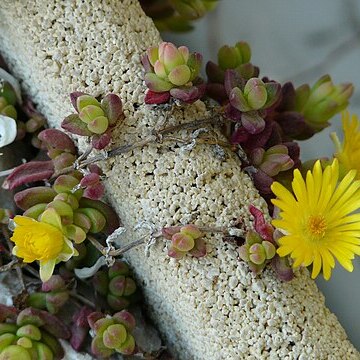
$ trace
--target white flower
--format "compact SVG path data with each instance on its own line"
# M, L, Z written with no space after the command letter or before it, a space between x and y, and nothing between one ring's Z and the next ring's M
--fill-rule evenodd
M17 130L16 121L12 118L2 115L0 115L0 148L5 146L11 143L15 140L17 132Z

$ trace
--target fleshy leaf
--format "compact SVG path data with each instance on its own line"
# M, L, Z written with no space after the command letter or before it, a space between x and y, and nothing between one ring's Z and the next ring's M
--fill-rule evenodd
M11 190L21 185L37 181L41 181L49 179L53 175L54 171L54 167L52 161L32 161L21 165L15 168L11 174L7 177L2 186L5 190Z
M88 129L87 124L82 121L79 117L78 114L71 114L64 119L61 124L61 127L71 133L82 136L91 136L93 133Z

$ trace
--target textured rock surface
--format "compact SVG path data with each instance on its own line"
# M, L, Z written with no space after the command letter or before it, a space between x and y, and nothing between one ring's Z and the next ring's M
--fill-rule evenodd
M127 256L143 286L150 313L163 333L171 350L181 359L358 359L359 354L348 341L344 331L334 316L325 308L324 299L305 271L299 272L293 282L286 284L279 282L270 271L255 279L245 265L239 262L235 246L221 242L219 237L208 237L210 256L198 260L188 257L178 262L166 257L166 246L162 241L152 247L149 257L145 257L143 249L132 250ZM112 91L121 95L125 105L126 122L115 130L115 144L122 144L144 137L165 120L164 116L143 105L144 90L140 57L148 46L158 43L160 39L151 21L143 15L136 1L96 0L84 3L83 1L35 0L24 2L20 0L3 0L0 6L0 46L15 75L23 80L23 87L33 98L53 126L58 126L63 117L72 111L66 95L72 90L82 90L97 96ZM249 203L265 208L247 175L240 172L238 160L230 153L224 161L217 158L211 148L199 145L189 153L174 143L149 146L109 161L103 166L108 178L106 185L109 198L127 227L131 229L143 219L158 227L192 221L198 224L226 226L240 216L248 226L251 221L246 210ZM206 116L202 103L191 106L174 110L168 120L169 125ZM140 235L130 229L126 240L136 239ZM79 141L80 148L85 142Z

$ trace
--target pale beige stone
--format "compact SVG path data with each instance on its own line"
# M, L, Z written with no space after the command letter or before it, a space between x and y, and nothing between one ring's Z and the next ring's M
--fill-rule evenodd
M127 256L142 286L150 314L161 331L169 347L179 359L296 359L300 357L308 359L360 359L359 354L349 342L342 327L325 306L323 297L305 270L298 272L292 283L281 283L269 269L256 279L245 264L239 261L235 246L224 242L217 236L207 236L209 255L203 259L186 258L178 262L167 257L165 242L159 241L150 251L150 256L145 258L144 249L132 250ZM168 125L208 116L202 103L176 108L169 115L145 105L143 75L140 58L148 46L159 43L160 38L151 20L145 17L136 0L95 0L89 1L71 0L2 0L0 7L0 46L15 75L21 79L23 88L33 99L53 127L58 127L63 117L73 112L67 95L74 90L82 90L97 96L112 92L118 93L124 101L126 121L114 131L114 146L144 138L168 116ZM265 210L265 205L254 188L249 177L240 171L239 161L234 154L226 153L226 159L222 160L215 156L213 149L207 146L196 146L192 151L186 151L173 142L160 145L151 145L108 161L102 165L107 176L106 185L108 197L128 229L126 241L137 239L139 235L131 229L140 221L146 220L157 228L189 221L202 225L229 226L240 216L249 227L251 221L247 208L250 203ZM80 140L78 145L83 149L86 141ZM177 136L186 137L190 135L184 131Z

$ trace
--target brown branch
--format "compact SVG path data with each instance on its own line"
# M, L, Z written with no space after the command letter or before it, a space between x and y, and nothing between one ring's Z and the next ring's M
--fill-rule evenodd
M141 148L151 143L157 143L165 141L174 141L174 140L185 143L192 140L188 140L176 138L169 136L163 137L165 135L182 130L192 130L199 129L207 125L221 125L222 123L221 117L216 116L208 119L197 120L190 122L167 127L157 131L153 130L152 134L141 140L133 143L120 146L108 151L83 160L78 162L78 168L83 168L90 164L105 160L108 158L114 157L131 151L137 148ZM69 166L54 174L51 178L52 180L60 175L66 174L74 170L74 166ZM208 141L200 140L199 143L216 144L223 146L229 147L231 144L220 141Z

